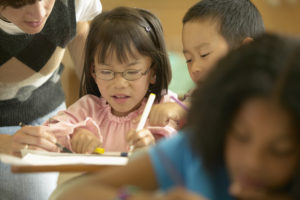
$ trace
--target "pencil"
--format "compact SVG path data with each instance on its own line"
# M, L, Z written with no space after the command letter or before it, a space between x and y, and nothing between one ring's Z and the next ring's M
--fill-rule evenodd
M151 110L151 108L154 102L156 95L153 93L150 94L145 107L140 120L136 129L136 131L139 131L143 129L145 125L146 121ZM131 145L129 151L130 152L132 152L134 147L135 146Z
M176 98L172 96L170 98L173 100L180 106L185 110L187 111L188 109L188 107L179 100Z

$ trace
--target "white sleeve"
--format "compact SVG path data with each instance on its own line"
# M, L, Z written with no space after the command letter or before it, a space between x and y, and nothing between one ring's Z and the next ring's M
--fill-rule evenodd
M91 20L102 11L102 6L100 0L75 0L76 17L76 21L87 21Z

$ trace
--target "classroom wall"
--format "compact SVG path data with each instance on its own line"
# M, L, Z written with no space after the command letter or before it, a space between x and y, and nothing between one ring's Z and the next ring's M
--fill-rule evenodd
M181 33L182 25L181 20L188 8L195 4L199 0L101 0L103 6L103 10L109 10L117 6L123 6L138 7L148 9L159 17L163 26L164 30L167 47L170 52L172 52L172 56L175 56L174 60L177 61L173 65L176 63L183 67L184 63L184 59L181 54L182 49L181 40ZM268 2L272 0L252 0L262 14L267 31L277 32L296 36L300 36L300 27L299 23L300 19L300 0L295 0L296 3L290 4L287 2L295 2L288 0L281 0L281 3L277 6L271 6ZM66 97L67 105L69 105L75 101L78 97L78 93L79 81L72 68L72 63L67 53L64 59L65 69L62 79L63 86L66 93ZM176 84L174 87L178 87Z

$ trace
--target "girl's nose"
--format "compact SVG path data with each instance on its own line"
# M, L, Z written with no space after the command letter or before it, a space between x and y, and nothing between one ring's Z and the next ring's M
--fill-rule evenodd
M264 166L264 162L265 158L264 159L263 153L258 150L254 149L250 149L252 150L248 150L248 151L244 158L245 162L245 167L246 167L250 170L256 172L260 171L263 166Z
M128 86L128 80L127 80L123 77L121 73L116 73L118 74L115 74L114 80L113 78L114 83L113 83L115 88L123 88Z
M28 7L28 14L31 15L32 19L35 20L40 20L45 17L45 16L47 13L46 11L47 9L44 1L37 1L33 4L29 4Z

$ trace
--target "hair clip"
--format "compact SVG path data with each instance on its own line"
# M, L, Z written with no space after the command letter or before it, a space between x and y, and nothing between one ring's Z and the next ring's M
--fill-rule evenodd
M150 26L145 26L147 27L144 27L147 33L148 32L151 30Z

